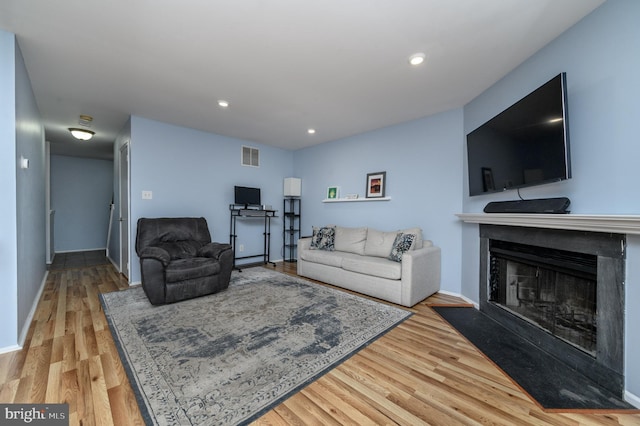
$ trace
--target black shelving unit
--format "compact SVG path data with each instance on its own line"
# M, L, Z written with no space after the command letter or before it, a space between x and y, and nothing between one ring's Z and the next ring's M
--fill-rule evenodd
M271 210L252 208L247 208L247 206L235 204L229 205L230 213L230 242L233 252L233 268L242 271L235 265L237 260L261 257L264 264L270 264L276 267L275 263L270 260L270 241L271 235L270 231L271 225L271 219L276 217L276 210ZM263 252L259 254L236 257L237 223L237 219L260 219L264 221L263 244Z
M300 237L301 201L299 197L286 197L283 202L283 251L284 249L283 257L284 261L291 262L295 262L297 258L297 254L296 250L297 246L297 242Z

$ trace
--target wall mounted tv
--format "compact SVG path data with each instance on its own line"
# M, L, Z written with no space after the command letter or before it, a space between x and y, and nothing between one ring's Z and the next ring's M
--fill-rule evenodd
M234 203L238 205L244 205L245 207L252 206L261 206L261 199L260 188L255 188L240 186L234 186Z
M566 91L566 73L561 73L522 99L467 135L467 150L469 189L470 196L478 195L565 180L571 178Z

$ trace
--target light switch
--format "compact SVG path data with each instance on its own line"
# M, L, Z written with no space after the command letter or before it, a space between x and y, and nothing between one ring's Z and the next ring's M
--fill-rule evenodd
M152 199L152 191L147 191L143 190L142 193L142 199Z

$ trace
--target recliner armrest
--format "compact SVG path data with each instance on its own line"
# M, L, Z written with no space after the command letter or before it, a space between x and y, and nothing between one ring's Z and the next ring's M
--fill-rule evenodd
M168 265L171 259L169 253L165 250L159 247L152 246L148 246L141 251L140 255L140 259L152 259L160 261L165 267Z
M226 251L232 248L230 244L226 244L222 243L213 242L205 245L201 247L198 251L197 255L201 257L205 257L212 258L218 260L221 254Z

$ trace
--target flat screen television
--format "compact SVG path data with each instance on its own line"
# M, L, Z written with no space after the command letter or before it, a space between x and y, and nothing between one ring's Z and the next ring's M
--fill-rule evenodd
M244 205L245 207L254 206L261 206L261 199L260 188L255 188L240 186L234 186L234 203L238 205Z
M566 73L561 73L467 135L467 149L469 193L472 196L565 180L571 178L566 87Z

